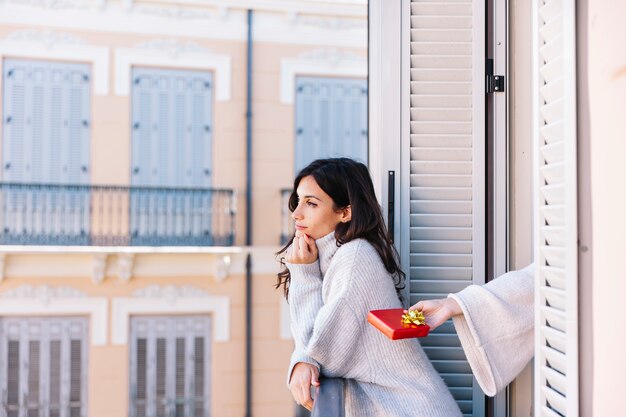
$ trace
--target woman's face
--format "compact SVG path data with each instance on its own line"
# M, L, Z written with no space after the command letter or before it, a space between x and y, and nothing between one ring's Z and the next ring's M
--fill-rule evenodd
M305 234L314 239L318 239L326 235L335 230L336 226L341 222L349 221L350 211L349 207L345 209L336 211L334 205L332 198L320 188L312 176L306 176L300 181L296 191L298 196L299 201L297 206L292 215L295 222L296 235Z

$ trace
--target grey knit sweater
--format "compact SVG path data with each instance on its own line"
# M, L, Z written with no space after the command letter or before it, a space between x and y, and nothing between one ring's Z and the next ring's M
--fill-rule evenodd
M346 378L345 399L346 417L459 417L461 413L444 382L428 360L417 339L391 340L366 322L369 310L401 307L391 278L374 247L365 240L357 239L338 247L333 233L315 241L319 251L319 260L311 264L287 264L291 274L289 301L295 347L288 376L297 362L307 362L319 367L322 376Z

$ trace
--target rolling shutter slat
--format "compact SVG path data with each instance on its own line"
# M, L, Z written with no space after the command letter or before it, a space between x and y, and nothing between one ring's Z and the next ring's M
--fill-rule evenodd
M410 224L408 269L410 280L410 304L422 299L446 297L450 293L457 292L473 283L482 283L482 266L476 264L477 254L484 252L482 233L476 233L484 227L476 215L483 210L482 203L484 192L481 185L476 183L484 171L483 161L476 157L484 142L482 132L477 130L475 122L482 117L483 108L477 104L484 99L484 79L476 74L477 68L482 68L483 55L478 53L484 34L480 16L475 15L475 10L484 10L484 4L470 0L434 2L412 1L410 23L410 111L409 216L407 220ZM427 354L450 388L464 415L479 416L484 410L484 402L482 394L476 385L452 324L445 324L439 328L422 344Z

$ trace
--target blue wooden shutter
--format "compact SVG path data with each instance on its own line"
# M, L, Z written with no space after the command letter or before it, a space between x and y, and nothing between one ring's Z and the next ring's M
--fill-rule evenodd
M4 61L4 105L3 180L7 182L61 184L89 184L90 158L90 70L88 65L82 64L8 59ZM89 231L89 190L85 188L23 187L4 191L5 203L3 234L5 243L38 243L56 239L58 244L85 244Z
M295 120L296 135L295 154L295 167L297 172L316 159L321 158L345 156L355 159L367 164L368 160L367 109L367 81L362 79L299 76L296 81Z
M143 186L194 187L209 187L211 183L212 139L212 74L208 72L133 68L132 107L133 132L132 145L132 185Z
M211 186L212 155L212 74L208 72L135 68L133 72L132 105L133 134L131 184L135 186L169 187L182 189L164 191L132 190L131 195L131 230L136 244L153 244L157 242L169 244L210 244L211 204L210 194L181 190L185 188L207 188Z
M89 184L90 138L90 71L88 65L82 64L7 59L4 63L5 84L4 101L4 149L3 156L4 180L14 182L81 184Z

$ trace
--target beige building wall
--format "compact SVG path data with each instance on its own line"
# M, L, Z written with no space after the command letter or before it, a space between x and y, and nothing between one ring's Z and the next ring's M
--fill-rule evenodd
M88 359L88 415L96 417L115 417L129 414L129 344L116 344L115 335L122 323L114 314L116 300L130 298L140 305L142 299L135 291L155 286L179 295L175 299L154 297L166 307L184 304L188 298L182 294L182 289L190 287L211 297L225 297L230 303L226 317L229 335L226 340L216 340L215 328L211 344L210 376L211 394L211 416L240 416L244 414L245 384L245 275L243 271L244 255L233 255L232 274L219 281L208 271L212 271L217 261L216 255L135 255L132 277L127 281L118 276L115 254L108 260L103 281L95 284L89 273L93 254L20 254L6 255L5 275L1 285L2 293L10 293L28 286L41 290L43 286L58 288L69 288L82 292L87 299L106 299L109 322L106 328L106 342L100 346L89 342ZM273 289L275 275L266 270L269 262L259 261L267 267L265 272L255 273L253 287L253 409L256 416L288 416L293 410L293 403L284 382L292 346L291 340L281 337L281 293ZM262 259L270 256L266 250L252 256ZM221 316L210 313L196 313L212 315L214 328ZM17 299L26 303L36 303L37 299L30 300L26 297ZM89 327L92 334L96 326L92 316ZM62 302L62 298L52 295L50 300ZM46 274L46 270L55 270L54 274ZM53 309L46 314L55 314Z
M88 417L117 417L129 414L129 345L114 342L120 327L113 308L120 299L142 300L137 292L155 285L180 294L188 286L208 297L222 297L228 300L228 338L212 341L211 374L211 415L217 417L243 416L245 409L245 251L253 254L253 414L257 417L292 416L295 405L286 386L286 372L293 343L285 327L282 292L274 289L276 266L273 254L278 248L281 226L281 189L291 187L294 174L294 120L293 101L285 100L284 85L298 74L330 76L366 76L367 39L366 6L349 5L312 5L305 1L301 12L296 1L286 8L261 8L255 11L255 38L253 54L253 247L241 248L245 240L246 112L246 35L245 10L227 7L189 7L150 4L132 1L128 11L119 2L104 2L102 9L72 5L62 9L53 6L6 3L0 4L0 58L14 57L11 51L33 49L33 54L18 54L17 58L73 61L59 56L77 50L77 61L92 64L91 125L91 183L127 186L131 184L131 95L119 93L121 59L136 59L147 51L160 56L158 64L135 64L165 68L183 68L190 62L229 62L229 93L224 97L214 89L213 138L213 186L232 189L238 194L235 248L197 250L193 248L159 248L144 254L132 248L71 248L27 248L1 249L0 297L30 286L36 290L69 288L83 294L84 299L106 301L106 340L98 345L90 342L88 354ZM210 65L215 85L225 81L225 72ZM98 74L98 62L106 61L106 92L102 92L102 74ZM172 301L163 296L164 312ZM221 264L225 256L231 257L230 265ZM176 303L183 305L186 299L181 295Z
M591 237L584 242L585 250L581 255L585 257L590 253L592 274L584 276L585 284L581 284L579 289L588 288L592 294L581 294L581 299L591 303L591 311L588 315L589 303L579 305L582 326L587 326L583 334L592 337L591 362L588 356L584 356L582 366L586 376L591 371L591 384L583 381L581 394L592 398L592 415L597 416L617 415L623 412L623 382L626 371L626 361L623 354L625 320L622 312L623 296L626 292L626 247L624 240L626 233L626 199L623 182L626 177L626 121L623 110L626 103L626 50L621 45L626 36L626 29L623 19L626 14L626 3L605 1L586 1L578 8L577 13L581 13L581 35L578 41L581 45L580 76L585 77L581 85L588 87L586 91L578 92L588 99L587 105L580 106L589 111L578 115L588 121L584 125L586 129L578 134L590 153L580 156L589 162L590 210L585 213L591 224Z

